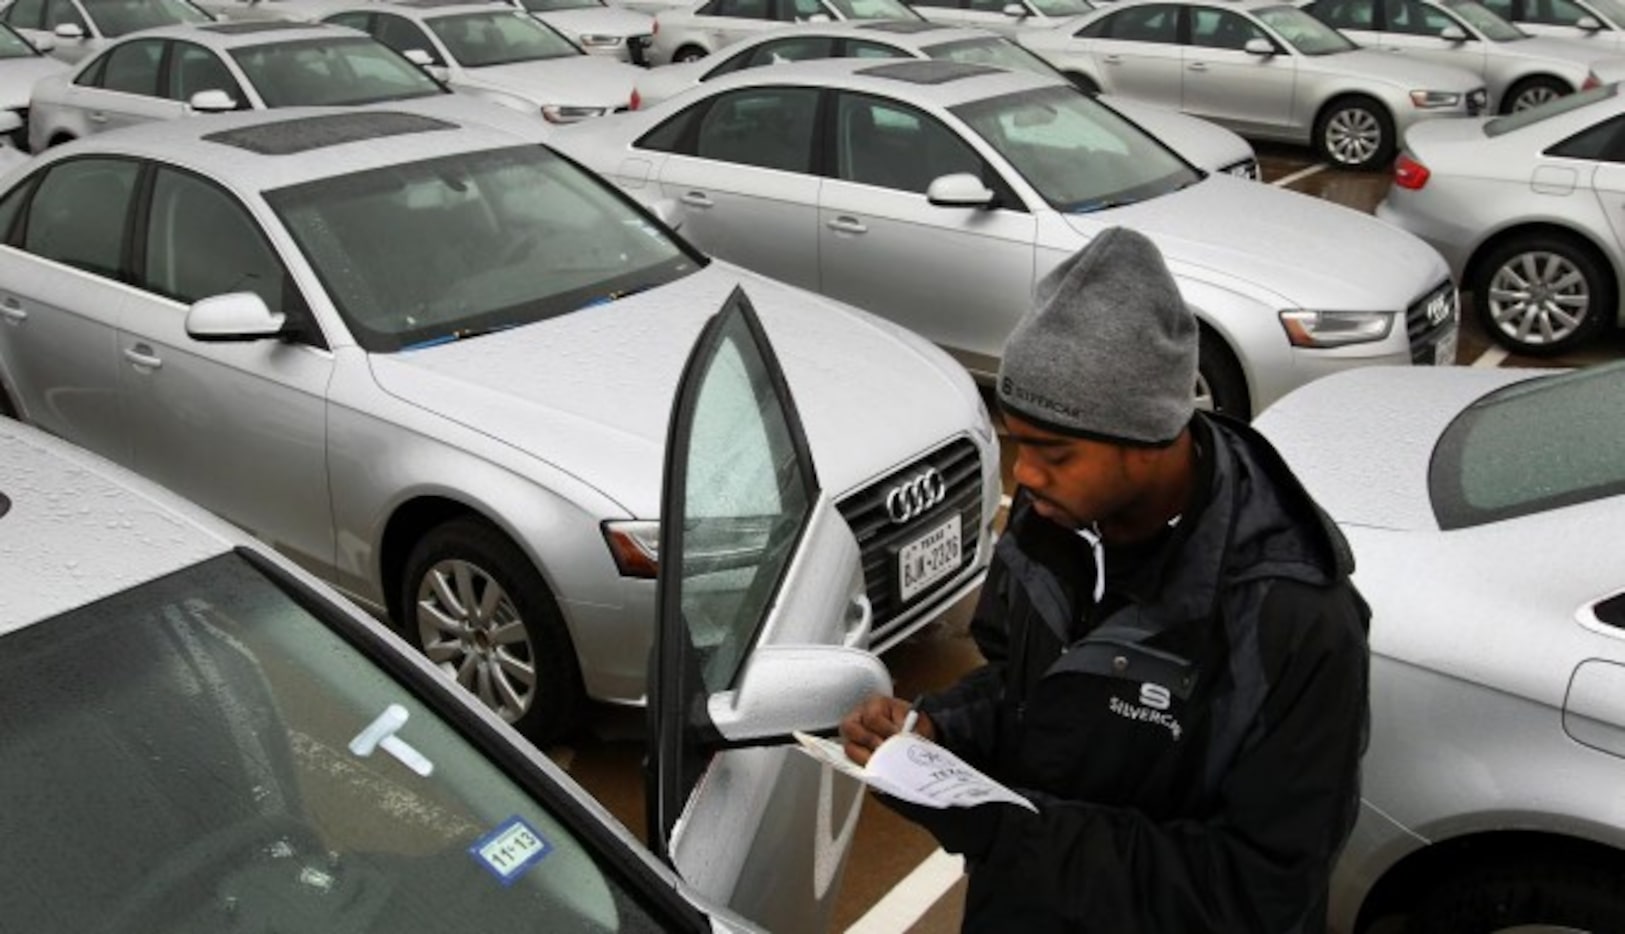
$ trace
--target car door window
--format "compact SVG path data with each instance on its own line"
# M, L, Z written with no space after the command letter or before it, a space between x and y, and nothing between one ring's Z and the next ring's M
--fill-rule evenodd
M837 107L837 176L843 180L923 194L935 178L948 174L965 173L983 177L983 161L968 145L930 115L898 103L864 95L841 94Z
M1481 0L1481 5L1498 16L1511 22L1520 21L1520 16L1514 12L1512 0Z
M224 91L240 106L246 105L247 98L225 65L212 51L190 43L177 42L172 44L168 86L166 96L177 101L189 101L193 95L206 90Z
M805 22L816 16L822 16L833 19L818 0L776 0L778 8L778 18L783 21L800 22Z
M810 88L751 88L719 96L705 114L698 129L696 155L705 158L806 174L811 169L812 139L819 92Z
M61 25L68 24L79 26L88 35L90 31L88 23L76 7L68 0L48 0L45 10L43 29L52 30Z
M1191 44L1199 47L1238 50L1244 49L1246 42L1255 38L1268 40L1267 35L1249 20L1233 12L1203 7L1191 7L1190 14Z
M414 49L422 51L429 56L432 64L443 65L444 61L433 42L421 27L406 18L389 14L376 14L373 21L372 33L379 41L403 54Z
M138 164L127 160L87 158L63 161L50 168L38 187L29 207L22 246L27 252L110 278L120 278L126 218L139 169Z
M1436 36L1447 27L1459 25L1442 11L1415 0L1384 0L1388 31L1402 34Z
M1375 8L1375 0L1319 0L1303 8L1309 13L1334 28L1341 29L1370 30L1377 28L1374 20Z
M122 44L108 52L100 86L108 90L154 97L159 95L158 75L164 44L162 40L136 40Z
M1536 24L1562 26L1575 26L1581 18L1589 15L1586 10L1569 0L1525 0L1522 20ZM1510 17L1491 7L1492 10L1509 19Z
M1570 137L1549 148L1545 153L1551 156L1613 162L1625 162L1625 116L1607 120Z
M17 0L0 14L6 22L16 28L31 29L40 29L45 4L44 0Z
M845 57L879 59L908 58L915 57L901 49L886 44L863 40L850 39L846 41L845 52Z
M797 61L833 58L835 39L825 36L794 37L762 43L743 55L735 57L727 66L726 71L742 70L746 68ZM724 72L720 69L712 75Z
M715 16L766 20L771 18L771 0L718 0L701 12Z
M251 292L259 296L272 311L296 310L300 307L288 273L247 211L227 192L192 175L169 169L158 169L154 182L145 236L145 259L141 284L155 292L184 303L235 292Z
M1100 22L1102 29L1097 35L1116 40L1174 44L1179 42L1178 31L1178 7L1174 5L1155 4L1129 8Z

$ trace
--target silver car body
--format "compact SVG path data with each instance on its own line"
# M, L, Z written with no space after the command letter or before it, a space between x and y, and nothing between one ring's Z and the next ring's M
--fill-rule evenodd
M1195 25L1167 32L1165 42L1111 37L1115 22L1137 21L1163 5L1154 0L1120 0L1055 29L1022 33L1017 40L1065 73L1079 77L1106 93L1206 118L1251 138L1317 145L1324 120L1348 97L1375 101L1389 119L1378 149L1391 154L1404 129L1424 119L1467 116L1483 109L1484 80L1461 69L1355 48L1323 54L1305 54L1297 36L1282 31L1270 17L1305 15L1300 13L1275 13L1285 5L1269 0L1176 3L1189 21L1211 19L1221 34L1212 40L1224 47L1192 41ZM1266 38L1273 51L1262 55L1236 46L1247 38Z
M1617 866L1625 849L1625 810L1613 793L1625 751L1625 649L1616 606L1625 581L1609 547L1625 518L1625 497L1606 487L1502 518L1440 529L1445 500L1466 495L1477 510L1524 504L1567 489L1618 474L1617 432L1553 398L1506 396L1504 424L1487 412L1485 437L1449 428L1482 396L1552 371L1456 368L1429 371L1416 368L1340 374L1286 397L1256 421L1306 487L1345 532L1356 558L1355 582L1371 606L1371 740L1364 758L1361 816L1332 878L1330 930L1353 934L1385 914L1403 914L1437 891L1478 873L1519 886L1534 869L1585 889L1586 867ZM1586 412L1617 411L1618 371L1589 390ZM1534 919L1568 931L1585 925L1510 916L1503 923L1421 927L1425 930L1512 930ZM1618 908L1618 890L1611 887L1597 896ZM1500 456L1499 467L1471 472L1487 458ZM1507 478L1521 468L1524 478L1508 493ZM1456 438L1447 453L1439 442L1449 429ZM1504 895L1502 905L1530 902Z
M590 54L604 56L625 62L642 63L652 31L653 18L647 14L609 5L600 0L513 0L513 5L522 8L553 27Z
M109 42L131 31L185 23L205 23L213 20L209 13L187 0L13 0L0 13L0 19L32 42L52 44L49 54L65 62L76 63L106 47Z
M1593 64L1611 59L1617 55L1573 41L1528 35L1472 0L1405 0L1393 3L1396 11L1404 10L1404 24L1388 22L1384 0L1311 0L1302 7L1362 45L1463 68L1479 76L1487 87L1491 112L1505 112L1547 99L1555 93L1568 93L1596 83ZM1440 36L1440 30L1452 30L1452 36Z
M17 115L22 127L12 134L13 145L24 146L28 140L29 101L34 84L44 78L66 72L70 66L60 60L46 54L8 27L0 26L6 33L0 36L0 47L10 51L0 54L0 110L11 111ZM48 47L54 47L54 41L36 40ZM27 48L15 48L18 44Z
M912 0L910 5L922 16L931 21L949 25L985 29L1014 37L1025 31L1054 28L1074 17L1086 14L1100 5L1089 0Z
M551 123L565 123L626 109L640 68L614 59L585 53L551 27L520 10L464 0L423 0L419 2L355 3L324 16L322 21L362 29L403 54L423 54L429 72L459 93L485 99L529 114L538 114ZM488 65L459 56L437 31L460 29L463 24L507 15L546 31L548 50L543 57L501 58ZM488 47L490 53L501 57L503 47Z
M656 65L688 62L704 57L732 44L765 32L778 30L791 23L834 22L857 20L919 19L899 0L702 0L689 6L657 13L649 50L649 62Z
M1625 110L1625 99L1614 83L1533 111L1487 121L1468 121L1449 127L1419 127L1406 138L1407 154L1427 170L1427 178L1419 189L1393 184L1377 209L1377 217L1417 234L1440 251L1467 289L1488 272L1482 261L1505 245L1526 242L1539 244L1555 236L1569 239L1601 266L1604 278L1587 290L1600 301L1605 293L1615 297L1611 306L1597 310L1596 331L1625 321L1625 303L1620 303L1620 283L1625 282L1625 172L1625 149L1607 144ZM1546 276L1555 300L1563 301L1561 279L1574 271L1566 266ZM1487 132L1488 127L1510 127L1506 132ZM1538 330L1525 338L1540 341Z
M951 108L1011 96L1076 91L1059 79L937 61L867 63L850 59L793 63L722 76L656 107L595 125L560 129L554 143L645 201L679 204L684 232L713 253L769 275L872 310L939 342L980 378L992 379L1006 335L1028 307L1035 281L1109 225L1134 226L1157 242L1197 316L1241 366L1250 415L1300 383L1351 365L1454 361L1454 300L1443 260L1421 242L1367 216L1298 194L1225 176L1210 176L1180 191L1128 205L1071 214L1060 212ZM864 94L927 115L981 158L1019 200L1013 208L936 206L920 193L662 151L638 144L644 135L690 107L721 95L754 88L814 88ZM1290 344L1279 313L1290 308L1336 309L1390 315L1393 325L1380 340L1328 349L1297 349ZM1055 159L1084 172L1090 157L1082 152ZM1403 325L1408 312L1418 336L1414 346ZM1424 307L1436 305L1437 324L1428 325Z
M776 62L829 57L908 57L1024 65L1043 75L1054 72L1043 60L989 31L924 22L894 21L797 25L766 33L737 43L715 58L652 69L639 79L636 88L639 109L657 104L710 79L764 59ZM1251 146L1237 134L1209 122L1185 116L1173 110L1145 105L1123 98L1109 96L1098 99L1156 136L1195 165L1206 170L1258 178L1258 164Z
M0 378L22 418L146 474L251 531L372 608L395 606L405 551L450 511L480 518L513 542L544 582L574 648L587 695L612 702L642 702L655 593L652 580L619 570L604 525L658 520L661 448L673 386L693 335L735 286L744 286L780 347L790 386L799 394L821 481L861 528L873 597L851 621L878 652L938 618L981 582L990 554L999 493L997 440L972 380L945 354L894 324L715 261L665 285L523 327L401 352L368 352L352 336L323 282L265 199L265 192L360 171L520 145L526 138L446 114L438 119L454 132L410 131L407 140L361 138L283 155L263 155L207 140L211 134L322 116L338 130L371 126L365 111L290 109L135 127L57 148L28 164L28 173L102 153L184 168L222 185L251 215L302 296L326 347L269 340L215 343L189 337L187 305L7 246L0 248ZM886 549L908 545L919 526L948 508L963 517L963 564L925 590L900 598ZM886 520L886 486L941 468L953 482L931 498L941 509ZM388 112L389 125L423 126Z
M1595 56L1617 56L1625 54L1625 6L1617 0L1557 0L1550 2L1535 0L1489 0L1482 5L1532 35L1563 39L1582 43L1591 48Z
M660 665L691 664L702 648L738 652L738 673L724 692L700 686L701 710L728 741L767 741L743 750L694 739L688 702L651 710L651 743L677 754L654 764L653 800L681 808L662 817L657 856L547 757L376 622L268 547L157 485L24 425L0 418L0 538L9 544L0 582L11 594L0 617L0 647L10 668L8 704L37 677L50 682L51 718L8 718L0 728L12 757L0 784L14 813L0 847L8 921L30 930L80 930L122 920L130 930L174 929L157 917L317 930L360 928L431 932L469 924L515 929L825 932L863 788L785 745L787 729L829 729L858 697L891 688L885 669L869 652L847 646L863 577L858 546L814 476L793 407L770 349L739 341L740 303L731 298L686 368L675 410L697 428L675 439L663 472L686 492L666 510L683 529L720 519L717 501L775 476L797 480L812 497L784 519L794 548L774 556L779 578L720 641L676 610L722 597L751 577L720 583L702 567L668 581ZM789 426L791 435L757 446L701 429L721 418L748 434L738 406ZM100 845L144 854L85 883L77 855ZM67 665L87 681L72 686L50 676ZM763 381L745 384L729 363L740 360ZM290 871L265 872L266 852ZM692 776L677 773L698 755Z

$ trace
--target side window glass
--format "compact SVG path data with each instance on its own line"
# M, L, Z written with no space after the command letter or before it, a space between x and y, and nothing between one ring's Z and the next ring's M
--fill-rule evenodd
M89 26L85 19L69 0L48 0L45 10L43 29L48 30L54 30L58 25L69 24L77 25L90 35Z
M711 15L738 18L767 20L772 18L771 9L771 0L718 0Z
M1511 0L1480 0L1482 5L1498 16L1509 21L1516 21Z
M1562 157L1613 162L1625 162L1625 117L1615 117L1578 133L1549 148L1545 154Z
M104 80L108 55L104 54L74 78L74 84L86 87L101 87Z
M975 11L993 13L1002 13L1003 9L1011 2L1016 2L1016 0L969 0L966 8Z
M193 176L161 168L155 179L146 235L146 260L142 275L143 285L158 293L186 303L218 295L246 291L258 294L272 311L288 310L289 276L250 215L226 192Z
M704 158L801 173L810 172L812 148L811 142L819 92L810 88L754 88L719 96L702 119L698 134L697 155Z
M692 154L691 131L700 116L710 108L710 101L705 101L687 108L675 116L666 120L634 143L634 147L656 151L688 154Z
M747 61L738 68L745 68L799 61L833 58L834 39L829 37L794 37L762 44L750 53Z
M369 20L372 14L365 12L348 12L334 15L326 18L324 22L369 33L374 32L369 27Z
M158 71L163 49L163 41L154 39L126 42L111 50L107 55L101 85L104 89L148 96L158 96Z
M791 11L789 16L790 20L805 22L815 16L821 15L828 16L827 12L818 0L779 0L781 7L780 17L784 18L783 8L788 6Z
M1345 29L1371 30L1375 28L1374 19L1375 5L1373 0L1322 0L1305 8L1308 12L1334 28Z
M923 194L936 177L963 172L982 177L982 160L972 149L939 122L923 113L896 103L862 95L842 94L837 107L837 176L843 180Z
M193 95L206 90L225 91L241 108L246 102L246 97L227 68L214 53L202 47L183 42L173 44L167 97L180 101L189 101Z
M12 231L23 206L27 202L29 193L34 187L32 179L16 186L0 202L0 243L13 244Z
M1385 0L1385 10L1388 31L1405 34L1435 36L1447 26L1456 25L1451 19L1442 13L1416 0Z
M1171 5L1147 5L1128 9L1108 19L1107 37L1118 40L1178 44L1178 7Z
M16 0L1 15L8 24L17 28L30 29L40 29L42 17L44 7L44 0Z
M1242 51L1248 40L1255 38L1268 38L1262 30L1245 18L1229 11L1202 7L1191 7L1190 11L1191 21L1191 44L1202 47Z
M1588 15L1585 10L1569 0L1529 0L1525 3L1524 18L1528 22L1547 25L1568 26L1575 26L1581 18Z
M374 21L374 35L381 42L402 54L414 49L420 50L429 56L432 64L445 65L444 61L435 45L421 28L406 18L392 15L378 14Z
M911 54L901 49L885 44L863 40L849 39L846 44L846 57L878 59L912 58Z
M30 253L110 278L118 278L124 239L125 222L140 166L133 161L89 158L65 161L53 166L37 188L28 216L22 247Z

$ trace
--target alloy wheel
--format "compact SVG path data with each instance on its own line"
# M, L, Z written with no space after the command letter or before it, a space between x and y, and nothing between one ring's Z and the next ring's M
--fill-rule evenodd
M1325 148L1334 160L1344 165L1361 165L1371 160L1382 145L1382 128L1376 116L1363 108L1351 107L1335 112L1327 121L1325 129Z
M1516 112L1532 108L1558 98L1560 94L1556 89L1545 85L1534 85L1524 90L1515 98L1512 110Z
M416 617L419 639L429 659L509 723L523 716L535 699L537 683L535 651L522 618L508 593L489 573L467 560L448 559L435 563L420 581L416 603Z
M1567 258L1555 252L1531 251L1517 255L1496 270L1489 283L1489 316L1497 328L1522 343L1533 345L1551 344L1568 338L1585 324L1591 301L1591 290L1584 274Z

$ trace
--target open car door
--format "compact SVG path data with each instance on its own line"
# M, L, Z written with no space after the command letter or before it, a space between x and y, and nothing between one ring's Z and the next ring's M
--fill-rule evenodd
M856 539L820 487L789 388L759 320L743 292L737 288L700 336L680 381L668 434L661 517L658 631L650 672L649 842L699 894L774 932L826 931L862 800L862 786L796 750L791 730L832 731L847 711L870 693L892 689L885 667L866 648L870 620Z

